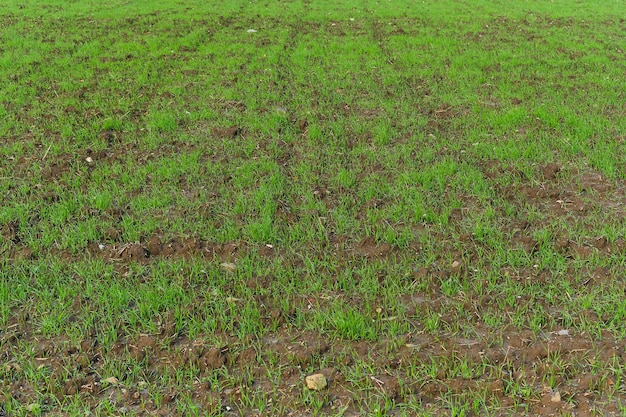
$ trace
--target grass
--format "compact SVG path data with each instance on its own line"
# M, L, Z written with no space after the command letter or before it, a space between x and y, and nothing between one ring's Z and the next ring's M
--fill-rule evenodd
M0 141L0 415L287 415L417 415L624 414L624 326L626 130L622 1L501 3L491 2L307 2L147 3L114 1L104 4L49 2L1 4ZM330 385L320 392L306 389L305 376L320 372Z

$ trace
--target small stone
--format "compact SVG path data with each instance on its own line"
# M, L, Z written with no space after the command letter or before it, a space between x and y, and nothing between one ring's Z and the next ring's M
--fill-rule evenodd
M8 363L10 364L6 364L5 367L6 372L11 372L9 371L14 370L18 372L21 372L22 369L20 365L16 363Z
M102 381L111 385L116 385L120 382L119 381L116 377L110 377L105 379Z
M236 265L233 263L226 262L221 264L220 263L221 268L229 272L234 272L236 269Z
M458 269L461 265L462 264L458 261L456 260L454 261L453 261L452 265L451 265L453 269Z
M41 406L37 403L32 403L26 406L26 410L31 413L38 414L39 410L40 412Z
M318 391L323 389L327 386L327 382L325 377L323 374L319 373L318 374L314 374L306 377L306 381L307 387L311 390L318 390Z
M551 398L551 402L556 403L562 402L561 401L561 396L559 391L554 391Z

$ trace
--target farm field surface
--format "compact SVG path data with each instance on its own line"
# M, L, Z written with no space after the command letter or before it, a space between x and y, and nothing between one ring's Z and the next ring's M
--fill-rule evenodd
M621 416L626 410L626 6L623 0L453 1L171 1L111 0L107 2L8 0L0 5L0 416Z

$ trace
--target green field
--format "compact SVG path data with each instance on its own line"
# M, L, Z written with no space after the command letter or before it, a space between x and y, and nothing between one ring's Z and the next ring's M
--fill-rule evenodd
M7 1L0 8L0 416L618 416L626 414L626 6L623 0L255 1ZM324 374L326 386L307 387L307 376Z

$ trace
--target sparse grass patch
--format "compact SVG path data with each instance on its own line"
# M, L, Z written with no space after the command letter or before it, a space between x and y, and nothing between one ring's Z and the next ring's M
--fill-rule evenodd
M622 3L615 1L513 3L428 1L419 4L327 1L262 4L239 1L154 4L113 0L105 6L86 2L9 3L0 5L0 79L5 80L0 95L0 415L287 415L559 415L623 413L626 244L626 127ZM328 385L320 390L306 388L306 376L323 373Z

